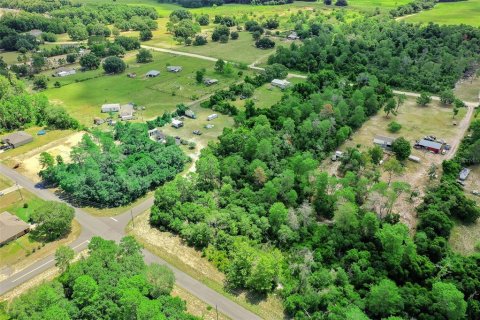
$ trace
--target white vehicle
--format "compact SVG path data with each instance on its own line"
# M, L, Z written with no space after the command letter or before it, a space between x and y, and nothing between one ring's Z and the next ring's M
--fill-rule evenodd
M207 117L207 121L210 121L214 119L218 118L218 114L212 114Z

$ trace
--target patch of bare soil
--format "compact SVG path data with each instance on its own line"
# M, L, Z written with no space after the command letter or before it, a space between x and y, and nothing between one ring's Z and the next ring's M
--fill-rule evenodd
M77 132L62 139L54 141L43 146L32 150L20 156L13 158L14 162L22 163L21 170L23 174L33 181L38 182L41 181L37 173L42 169L39 161L41 152L49 152L53 157L60 156L67 162L70 160L70 150L80 142L85 132Z

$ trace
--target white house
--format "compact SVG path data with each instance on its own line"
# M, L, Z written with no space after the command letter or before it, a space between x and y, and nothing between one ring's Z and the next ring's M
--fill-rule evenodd
M129 103L128 104L122 105L120 107L120 111L119 116L123 122L124 121L135 119L134 118L134 108L133 104Z
M54 76L59 77L64 77L70 75L76 74L76 70L75 69L71 69L69 70L65 70L57 72Z
M111 103L113 104L103 104L101 107L101 112L104 113L115 112L119 112L120 110L120 104L116 103Z
M218 114L212 114L207 117L207 121L210 121L214 119L218 118Z
M281 88L283 90L291 85L291 83L289 81L280 79L274 79L271 81L271 85L274 86Z
M177 128L183 127L183 121L177 120L178 119L173 119L172 122L172 127Z

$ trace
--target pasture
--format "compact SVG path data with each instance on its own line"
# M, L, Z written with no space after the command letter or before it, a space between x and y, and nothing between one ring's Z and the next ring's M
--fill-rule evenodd
M147 120L162 114L166 111L172 111L177 104L190 102L212 93L216 90L227 86L239 80L236 73L229 77L216 73L213 68L214 62L162 53L154 53L154 62L143 64L138 64L132 59L126 61L129 65L126 71L122 74L109 76L105 75L95 77L100 71L89 71L84 73L93 75L88 81L75 82L61 87L48 89L44 92L52 102L63 106L76 118L83 124L89 125L93 124L93 118L103 116L100 111L100 105L107 103L124 103L133 102L146 108L136 115L141 120ZM198 84L195 79L195 72L202 68L206 69L205 78L217 78L220 84L209 86ZM171 73L166 71L166 65L179 65L184 68L180 73ZM147 78L143 75L150 70L157 70L162 73L156 78ZM127 77L127 73L136 73L137 77L132 79Z
M427 23L432 22L440 24L465 24L480 27L480 0L468 0L465 1L438 3L433 9L421 12L417 14L405 17L402 20L409 22L420 23Z

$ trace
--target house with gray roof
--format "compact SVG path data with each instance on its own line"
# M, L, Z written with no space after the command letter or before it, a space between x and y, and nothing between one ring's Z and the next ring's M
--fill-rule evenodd
M0 214L0 246L1 246L24 235L30 231L30 225L20 219L16 216L6 211Z
M3 137L1 142L13 148L16 148L31 142L33 141L33 137L29 134L23 131L17 131L19 132L15 132Z

